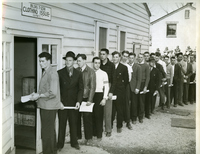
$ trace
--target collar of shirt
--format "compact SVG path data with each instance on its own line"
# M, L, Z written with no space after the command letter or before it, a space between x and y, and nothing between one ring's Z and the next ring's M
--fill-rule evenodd
M144 60L140 63L141 62L137 62L140 64L144 64Z
M69 67L66 67L67 71L72 73L70 74L73 74L73 66Z
M115 63L115 68L116 70L119 64L118 62L116 65Z
M43 75L47 73L51 70L52 66L50 65L47 69L43 71Z
M81 69L82 73L84 70L88 70L86 69L87 65L85 64Z

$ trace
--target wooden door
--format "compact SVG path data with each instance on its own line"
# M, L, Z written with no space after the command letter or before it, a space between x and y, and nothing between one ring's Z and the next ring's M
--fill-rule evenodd
M14 36L12 35L2 34L2 104L1 102L2 114L2 140L2 144L0 149L0 153L2 153L3 154L12 152L14 149L14 57Z
M52 59L51 64L56 70L60 69L62 66L62 56L61 41L60 39L56 39L42 38L38 38L37 41L37 53L38 55L43 52L47 52L51 54L52 55ZM38 154L42 152L42 147L41 132L41 128L40 113L40 109L37 109L37 121L36 126L37 124L36 133L37 131L36 138L36 153ZM37 75L37 88L38 90L40 80L42 75L42 71L40 66L39 64L39 60L38 58L37 67L38 68ZM58 118L56 118L56 133L58 130Z

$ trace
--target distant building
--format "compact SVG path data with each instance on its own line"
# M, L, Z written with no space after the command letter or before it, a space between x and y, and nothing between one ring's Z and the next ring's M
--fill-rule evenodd
M162 17L152 22L150 27L151 35L150 52L155 52L158 47L163 55L164 50L167 46L169 51L174 50L175 50L178 45L180 49L184 54L186 50L189 45L193 51L194 50L196 45L196 8L192 6L192 3L187 3L186 5L173 11Z

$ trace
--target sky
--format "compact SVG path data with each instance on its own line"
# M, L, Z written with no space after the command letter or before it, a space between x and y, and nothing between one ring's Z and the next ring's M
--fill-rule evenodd
M169 13L187 4L185 3L170 3L172 2L168 3L166 2L164 3L147 3L148 6L151 12L151 16L152 15L150 19L151 22L167 14L168 13ZM194 8L196 5L194 2L193 4Z

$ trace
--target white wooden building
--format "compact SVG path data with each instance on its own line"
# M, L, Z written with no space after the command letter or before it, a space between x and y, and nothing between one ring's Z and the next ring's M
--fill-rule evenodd
M20 137L16 136L14 131L20 124L19 118L23 113L14 114L16 110L15 105L21 104L20 98L23 94L22 87L23 89L22 82L23 78L31 77L35 79L35 92L37 89L41 75L41 71L37 57L40 52L49 52L53 55L52 65L58 69L62 68L64 64L62 57L70 50L76 53L85 53L88 58L88 64L90 65L93 57L98 55L99 49L103 48L107 48L111 51L109 52L127 50L131 52L143 52L149 49L150 19L151 14L146 3L123 3L119 4L111 3L30 3L24 3L4 2L2 6L3 11L2 16L2 65L2 95L3 103L1 104L2 112L2 139L0 151L2 154L14 152L16 143ZM41 146L40 124L39 109L37 109L35 113L36 117L35 122L35 140L33 144L35 147L37 154L41 152ZM24 141L25 145L28 141ZM14 115L16 116L14 121Z
M197 27L196 20L196 8L192 6L192 3L187 3L186 5L175 10L174 11L167 14L156 20L151 22L150 30L151 32L151 41L150 52L155 52L157 48L159 48L162 54L166 47L170 50L174 50L178 45L180 49L184 54L186 50L189 45L193 51L196 47L196 31Z

